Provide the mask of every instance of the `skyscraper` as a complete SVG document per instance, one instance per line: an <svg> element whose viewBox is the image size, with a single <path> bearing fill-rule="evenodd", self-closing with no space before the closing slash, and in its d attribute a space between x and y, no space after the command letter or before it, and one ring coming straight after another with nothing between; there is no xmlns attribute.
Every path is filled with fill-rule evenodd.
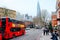
<svg viewBox="0 0 60 40"><path fill-rule="evenodd" d="M41 13L39 1L37 3L37 17L41 17Z"/></svg>

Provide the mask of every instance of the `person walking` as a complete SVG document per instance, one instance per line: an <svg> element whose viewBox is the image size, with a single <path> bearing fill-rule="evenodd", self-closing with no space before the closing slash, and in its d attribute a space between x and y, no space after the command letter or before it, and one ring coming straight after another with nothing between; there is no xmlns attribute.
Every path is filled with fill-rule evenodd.
<svg viewBox="0 0 60 40"><path fill-rule="evenodd" d="M43 27L43 34L46 35L47 35L47 28L45 27Z"/></svg>
<svg viewBox="0 0 60 40"><path fill-rule="evenodd" d="M46 31L46 35L49 35L49 28L47 28Z"/></svg>
<svg viewBox="0 0 60 40"><path fill-rule="evenodd" d="M59 38L60 40L60 25L58 25L58 30Z"/></svg>
<svg viewBox="0 0 60 40"><path fill-rule="evenodd" d="M43 35L45 35L45 31L46 33L45 28L45 27L43 27Z"/></svg>
<svg viewBox="0 0 60 40"><path fill-rule="evenodd" d="M51 39L54 40L58 40L58 36L57 31L56 31L52 33L52 35Z"/></svg>
<svg viewBox="0 0 60 40"><path fill-rule="evenodd" d="M49 30L52 35L53 32L53 28L51 23L50 22L49 29Z"/></svg>

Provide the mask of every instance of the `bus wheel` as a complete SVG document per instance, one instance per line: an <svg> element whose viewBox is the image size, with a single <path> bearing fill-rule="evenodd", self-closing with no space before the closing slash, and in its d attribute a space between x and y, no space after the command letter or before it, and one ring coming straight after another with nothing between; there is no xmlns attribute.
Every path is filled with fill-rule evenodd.
<svg viewBox="0 0 60 40"><path fill-rule="evenodd" d="M24 31L22 34L23 35L25 35Z"/></svg>
<svg viewBox="0 0 60 40"><path fill-rule="evenodd" d="M10 40L8 39L2 38L4 39L1 40Z"/></svg>

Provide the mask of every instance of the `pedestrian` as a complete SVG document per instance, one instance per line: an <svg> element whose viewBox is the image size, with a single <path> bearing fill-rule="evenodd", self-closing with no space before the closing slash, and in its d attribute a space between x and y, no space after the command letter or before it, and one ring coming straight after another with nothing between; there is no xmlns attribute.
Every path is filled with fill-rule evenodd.
<svg viewBox="0 0 60 40"><path fill-rule="evenodd" d="M51 34L53 33L53 29L51 21L49 24L49 30Z"/></svg>
<svg viewBox="0 0 60 40"><path fill-rule="evenodd" d="M58 25L58 30L59 38L60 40L60 25Z"/></svg>
<svg viewBox="0 0 60 40"><path fill-rule="evenodd" d="M58 40L58 35L56 31L55 30L55 34L53 31L51 39L54 40Z"/></svg>
<svg viewBox="0 0 60 40"><path fill-rule="evenodd" d="M53 29L51 25L49 27L49 31L52 35L53 32Z"/></svg>
<svg viewBox="0 0 60 40"><path fill-rule="evenodd" d="M46 34L47 35L49 35L49 29L47 27Z"/></svg>
<svg viewBox="0 0 60 40"><path fill-rule="evenodd" d="M47 29L49 28L45 27L45 34L48 35L49 30Z"/></svg>
<svg viewBox="0 0 60 40"><path fill-rule="evenodd" d="M45 26L43 29L43 34L46 35L47 35L47 28Z"/></svg>
<svg viewBox="0 0 60 40"><path fill-rule="evenodd" d="M43 35L45 35L45 27L43 27Z"/></svg>
<svg viewBox="0 0 60 40"><path fill-rule="evenodd" d="M56 30L55 33L58 37L59 35L57 31Z"/></svg>

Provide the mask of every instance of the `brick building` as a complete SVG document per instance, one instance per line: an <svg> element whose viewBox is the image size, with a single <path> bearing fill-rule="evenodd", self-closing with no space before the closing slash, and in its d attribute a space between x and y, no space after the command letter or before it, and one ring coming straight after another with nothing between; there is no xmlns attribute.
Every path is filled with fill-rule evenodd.
<svg viewBox="0 0 60 40"><path fill-rule="evenodd" d="M55 12L52 12L52 25L54 28L57 24L57 16Z"/></svg>

